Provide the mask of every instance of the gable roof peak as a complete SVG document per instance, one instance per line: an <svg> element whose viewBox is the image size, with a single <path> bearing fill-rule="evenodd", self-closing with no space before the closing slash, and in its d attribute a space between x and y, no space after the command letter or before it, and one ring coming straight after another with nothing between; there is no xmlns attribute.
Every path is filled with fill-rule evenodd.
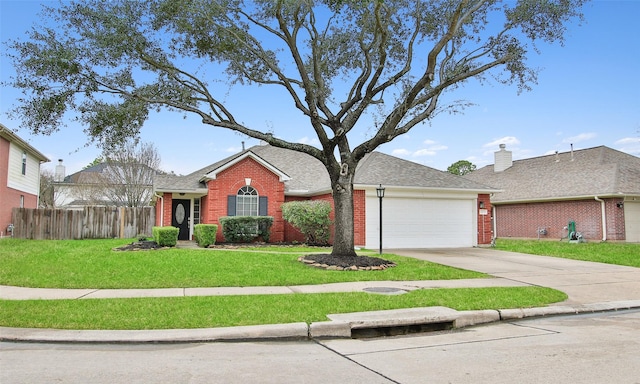
<svg viewBox="0 0 640 384"><path fill-rule="evenodd" d="M217 178L217 174L229 168L245 159L250 158L257 162L278 176L281 181L287 181L291 179L287 174L271 163L264 159L253 151L255 146L241 152L236 156L228 158L216 167L215 167L202 176L199 181L215 180Z"/></svg>

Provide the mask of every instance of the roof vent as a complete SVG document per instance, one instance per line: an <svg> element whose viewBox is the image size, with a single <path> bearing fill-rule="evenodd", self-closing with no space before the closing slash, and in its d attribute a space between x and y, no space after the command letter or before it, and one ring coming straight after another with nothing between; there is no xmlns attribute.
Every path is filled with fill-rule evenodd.
<svg viewBox="0 0 640 384"><path fill-rule="evenodd" d="M506 150L506 144L500 144L499 146L500 150L494 153L495 162L494 163L494 172L501 172L511 167L513 162L512 161L512 152Z"/></svg>
<svg viewBox="0 0 640 384"><path fill-rule="evenodd" d="M571 161L574 161L574 154L573 145L571 142L570 146L571 150Z"/></svg>

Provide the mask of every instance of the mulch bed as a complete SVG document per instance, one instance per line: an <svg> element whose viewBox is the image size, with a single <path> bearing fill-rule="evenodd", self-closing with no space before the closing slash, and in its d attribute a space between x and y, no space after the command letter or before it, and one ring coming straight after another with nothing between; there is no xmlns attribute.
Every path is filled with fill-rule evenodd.
<svg viewBox="0 0 640 384"><path fill-rule="evenodd" d="M397 265L390 261L375 257L363 256L338 256L330 254L313 254L300 257L298 260L310 266L330 270L344 270L348 271L367 270L383 270ZM116 251L131 251L150 250L165 249L168 247L161 247L154 241L145 241L133 242L113 249ZM229 249L260 245L255 243L251 244L224 244L212 245L211 248L225 248Z"/></svg>
<svg viewBox="0 0 640 384"><path fill-rule="evenodd" d="M383 270L397 265L393 262L376 257L362 256L340 256L329 254L314 254L300 257L298 260L311 266L331 270L345 270L349 271L364 270Z"/></svg>
<svg viewBox="0 0 640 384"><path fill-rule="evenodd" d="M118 251L129 251L150 250L163 249L167 247L162 247L158 245L155 241L137 241L123 246L114 248L113 250Z"/></svg>

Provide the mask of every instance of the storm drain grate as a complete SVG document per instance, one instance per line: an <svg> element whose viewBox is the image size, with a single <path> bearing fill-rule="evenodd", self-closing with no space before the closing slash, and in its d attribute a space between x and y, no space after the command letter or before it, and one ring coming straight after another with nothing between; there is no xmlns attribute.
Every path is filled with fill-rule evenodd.
<svg viewBox="0 0 640 384"><path fill-rule="evenodd" d="M397 295L406 293L408 292L404 290L399 288L387 287L367 287L369 288L364 288L363 291L370 293L382 294L391 295Z"/></svg>
<svg viewBox="0 0 640 384"><path fill-rule="evenodd" d="M364 338L371 338L406 335L421 333L425 333L449 330L454 328L454 321L446 321L444 322L430 323L406 325L385 326L366 328L356 328L351 330L351 338L357 339Z"/></svg>

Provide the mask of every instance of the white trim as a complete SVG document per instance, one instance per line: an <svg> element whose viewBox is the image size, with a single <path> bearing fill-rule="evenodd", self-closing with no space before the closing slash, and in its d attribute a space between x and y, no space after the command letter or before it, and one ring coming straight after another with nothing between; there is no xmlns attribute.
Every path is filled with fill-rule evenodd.
<svg viewBox="0 0 640 384"><path fill-rule="evenodd" d="M492 199L491 204L494 205L507 205L511 204L532 203L552 202L557 201L587 200L593 200L594 195L580 195L578 196L574 196L552 197L533 199L520 199L496 201ZM617 194L611 193L613 194L598 194L597 196L602 199L619 198L625 198L637 195L629 195L621 193Z"/></svg>
<svg viewBox="0 0 640 384"><path fill-rule="evenodd" d="M504 190L491 188L483 189L454 188L432 187L408 186L385 185L382 181L382 186L386 188L389 187L398 190L419 191L423 193L430 193L440 191L448 193L454 192L465 193L472 195L485 194L490 194L495 193L504 192ZM374 190L380 186L377 184L374 185L364 184L354 184L354 190Z"/></svg>

